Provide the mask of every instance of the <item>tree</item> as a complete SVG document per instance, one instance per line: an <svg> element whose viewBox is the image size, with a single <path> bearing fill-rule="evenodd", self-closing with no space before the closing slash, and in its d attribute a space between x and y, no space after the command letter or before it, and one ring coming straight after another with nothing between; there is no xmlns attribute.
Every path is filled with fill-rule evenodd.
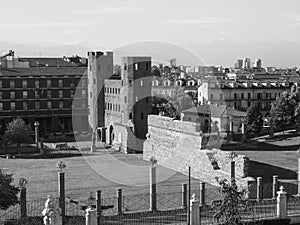
<svg viewBox="0 0 300 225"><path fill-rule="evenodd" d="M270 112L272 117L274 121L274 124L276 128L283 129L287 127L285 126L294 126L297 121L296 118L299 116L295 113L298 113L298 109L296 112L296 108L299 103L296 99L297 95L291 91L292 92L286 91L272 103L271 111Z"/></svg>
<svg viewBox="0 0 300 225"><path fill-rule="evenodd" d="M18 203L19 202L18 199L17 195L19 191L19 190L16 186L12 185L13 179L12 175L3 173L1 169L0 170L0 208L1 210L5 210L9 208L12 205L14 205Z"/></svg>
<svg viewBox="0 0 300 225"><path fill-rule="evenodd" d="M30 126L25 124L24 120L23 120L19 118L14 120L8 124L7 129L5 133L6 138L14 143L18 144L17 145L17 149L16 149L19 154L21 154L20 149L19 147L21 143L26 143L30 141L30 133L31 129Z"/></svg>
<svg viewBox="0 0 300 225"><path fill-rule="evenodd" d="M251 107L247 110L247 113L245 119L246 132L249 133L253 133L257 135L261 130L263 126L263 117L260 111L260 107L257 105L255 105Z"/></svg>
<svg viewBox="0 0 300 225"><path fill-rule="evenodd" d="M223 197L223 199L221 203L214 207L218 210L217 211L214 216L214 218L218 221L222 222L222 225L240 225L242 219L240 213L241 210L245 210L247 207L246 192L245 190L239 191L235 179L232 179L230 183L229 181L225 179L218 182L221 187L220 191Z"/></svg>

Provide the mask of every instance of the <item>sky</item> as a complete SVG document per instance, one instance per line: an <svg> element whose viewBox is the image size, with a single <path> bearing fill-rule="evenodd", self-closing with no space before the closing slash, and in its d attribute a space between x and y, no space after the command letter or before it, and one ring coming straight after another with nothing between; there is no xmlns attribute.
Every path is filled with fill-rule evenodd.
<svg viewBox="0 0 300 225"><path fill-rule="evenodd" d="M233 64L235 59L243 57L259 57L269 64L282 64L279 66L300 66L300 1L296 0L172 0L84 0L55 0L47 1L27 0L25 1L1 1L0 44L0 51L6 50L10 47L19 46L16 44L39 47L43 50L43 55L56 54L48 50L44 51L41 47L50 47L70 45L74 46L74 53L78 52L82 54L85 49L107 49L111 50L130 43L153 40L181 45L193 50L210 64ZM26 50L21 50L20 54L35 54ZM283 56L279 56L286 48L290 50ZM226 56L225 52L232 52Z"/></svg>

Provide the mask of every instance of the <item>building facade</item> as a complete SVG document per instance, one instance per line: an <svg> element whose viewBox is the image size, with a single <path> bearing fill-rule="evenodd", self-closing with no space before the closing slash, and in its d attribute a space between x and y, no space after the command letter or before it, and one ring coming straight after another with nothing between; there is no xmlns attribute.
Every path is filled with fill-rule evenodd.
<svg viewBox="0 0 300 225"><path fill-rule="evenodd" d="M225 80L223 81L205 81L199 86L198 91L198 100L199 104L224 105L231 107L238 110L244 111L255 104L257 104L260 106L263 116L268 116L271 107L271 103L276 100L276 97L281 95L283 91L290 89L290 88L293 83L278 80L276 81L263 81L253 80L235 81Z"/></svg>
<svg viewBox="0 0 300 225"><path fill-rule="evenodd" d="M74 66L65 67L51 66L41 66L31 67L29 61L33 61L30 59L22 58L22 62L14 57L10 57L1 60L0 79L0 116L1 132L3 133L7 124L15 118L22 118L34 129L34 122L38 121L40 125L40 136L46 136L52 133L73 133L73 124L76 123L76 131L86 131L89 129L87 125L87 89L86 68Z"/></svg>
<svg viewBox="0 0 300 225"><path fill-rule="evenodd" d="M88 71L91 73L88 75L89 83L89 107L90 117L89 121L91 127L98 131L98 137L102 141L113 146L113 148L126 152L133 151L142 151L142 142L146 139L147 129L147 119L152 110L151 107L151 57L123 57L121 61L121 75L114 75L107 70L101 74L98 68L108 68L109 65L112 65L112 53L107 54L108 59L103 58L103 54L95 53L89 53L89 62L89 67L94 68ZM98 95L97 106L93 105L96 101L93 96L97 89ZM97 75L97 79L94 84L93 80ZM100 88L104 92L99 92ZM93 117L98 119L90 119Z"/></svg>

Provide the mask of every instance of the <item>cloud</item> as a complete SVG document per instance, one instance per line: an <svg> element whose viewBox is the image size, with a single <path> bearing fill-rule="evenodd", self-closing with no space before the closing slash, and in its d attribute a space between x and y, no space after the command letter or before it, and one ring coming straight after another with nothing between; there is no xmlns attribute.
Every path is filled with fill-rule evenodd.
<svg viewBox="0 0 300 225"><path fill-rule="evenodd" d="M201 18L197 19L174 19L166 20L165 23L179 25L199 25L203 27L213 27L219 24L224 22L224 19L218 18Z"/></svg>
<svg viewBox="0 0 300 225"><path fill-rule="evenodd" d="M109 14L114 13L131 12L139 12L145 10L144 8L140 7L121 6L115 6L117 7L111 6L104 6L104 7L97 9L83 9L75 10L74 13L77 14L81 15L98 14Z"/></svg>
<svg viewBox="0 0 300 225"><path fill-rule="evenodd" d="M92 24L85 22L47 22L45 23L0 23L0 28L31 28L56 27L82 27L89 26Z"/></svg>

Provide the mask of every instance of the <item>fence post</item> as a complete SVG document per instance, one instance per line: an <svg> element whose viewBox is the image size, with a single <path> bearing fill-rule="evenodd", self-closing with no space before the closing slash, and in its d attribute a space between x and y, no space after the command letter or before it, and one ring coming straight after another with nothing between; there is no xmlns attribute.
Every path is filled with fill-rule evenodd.
<svg viewBox="0 0 300 225"><path fill-rule="evenodd" d="M278 175L274 175L273 178L273 182L272 187L273 191L272 194L273 192L272 198L275 199L276 199L278 188Z"/></svg>
<svg viewBox="0 0 300 225"><path fill-rule="evenodd" d="M277 205L276 210L277 214L276 214L278 218L286 218L287 216L287 192L285 192L283 186L281 186L280 189L281 190L277 192L278 196L277 197Z"/></svg>
<svg viewBox="0 0 300 225"><path fill-rule="evenodd" d="M62 224L63 225L65 225L65 173L63 172L58 172L58 181L59 197L59 206L61 210Z"/></svg>
<svg viewBox="0 0 300 225"><path fill-rule="evenodd" d="M86 211L86 225L97 225L97 211L95 209L87 208Z"/></svg>
<svg viewBox="0 0 300 225"><path fill-rule="evenodd" d="M122 213L122 189L117 189L117 211L120 216Z"/></svg>
<svg viewBox="0 0 300 225"><path fill-rule="evenodd" d="M153 211L157 211L156 196L157 198L156 193L156 163L154 162L155 163L151 163L150 172L150 210Z"/></svg>
<svg viewBox="0 0 300 225"><path fill-rule="evenodd" d="M205 182L200 182L200 206L202 206L200 207L205 206Z"/></svg>
<svg viewBox="0 0 300 225"><path fill-rule="evenodd" d="M262 177L257 177L257 201L261 201L263 196L263 190Z"/></svg>
<svg viewBox="0 0 300 225"><path fill-rule="evenodd" d="M23 186L20 190L20 201L21 213L21 217L25 217L27 216L26 201L26 188L24 187Z"/></svg>
<svg viewBox="0 0 300 225"><path fill-rule="evenodd" d="M185 209L187 208L187 184L182 184L182 208Z"/></svg>
<svg viewBox="0 0 300 225"><path fill-rule="evenodd" d="M194 193L193 196L191 200L190 201L190 225L199 225L200 223L200 215L199 200L196 199L196 195Z"/></svg>
<svg viewBox="0 0 300 225"><path fill-rule="evenodd" d="M100 224L101 218L101 190L98 190L96 193L96 201L97 217L97 221L98 225Z"/></svg>

